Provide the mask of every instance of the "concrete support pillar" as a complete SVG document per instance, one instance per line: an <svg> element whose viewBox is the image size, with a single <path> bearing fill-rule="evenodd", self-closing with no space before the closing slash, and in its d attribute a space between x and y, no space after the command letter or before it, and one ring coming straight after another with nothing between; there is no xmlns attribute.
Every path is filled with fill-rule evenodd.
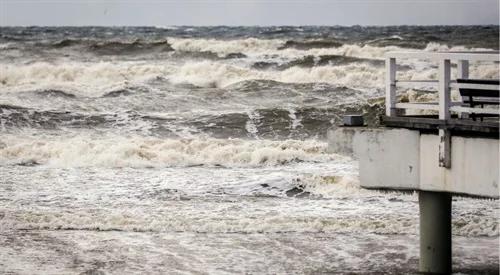
<svg viewBox="0 0 500 275"><path fill-rule="evenodd" d="M451 225L451 196L449 193L420 191L419 196L420 222L420 255L419 272L445 274L451 273L452 264Z"/></svg>

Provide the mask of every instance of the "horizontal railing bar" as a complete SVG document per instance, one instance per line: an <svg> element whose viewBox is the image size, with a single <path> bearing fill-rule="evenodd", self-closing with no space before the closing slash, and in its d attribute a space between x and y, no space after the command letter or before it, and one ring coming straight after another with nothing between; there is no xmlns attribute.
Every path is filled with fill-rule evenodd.
<svg viewBox="0 0 500 275"><path fill-rule="evenodd" d="M440 82L438 80L428 79L424 79L412 80L414 79L408 80L404 80L404 79L402 80L396 80L396 82L403 82L414 83L427 82L436 83Z"/></svg>
<svg viewBox="0 0 500 275"><path fill-rule="evenodd" d="M496 91L500 90L500 85L485 84L463 83L458 83L455 81L450 81L450 88L460 89L458 88L467 89L472 89L489 90ZM421 85L436 86L439 82L436 80L396 80L396 85L407 87L415 85Z"/></svg>
<svg viewBox="0 0 500 275"><path fill-rule="evenodd" d="M450 107L450 111L452 111L462 113L468 113L483 114L487 114L500 115L500 111L497 107L497 109L487 108L476 108L457 106L452 106L454 107Z"/></svg>
<svg viewBox="0 0 500 275"><path fill-rule="evenodd" d="M438 84L438 81L432 80L396 80L396 85L400 87L410 88L413 87L420 87L424 86L425 87L429 87L436 88Z"/></svg>
<svg viewBox="0 0 500 275"><path fill-rule="evenodd" d="M436 103L432 104L426 103L396 103L396 108L403 109L412 109L431 110L439 110L439 106L436 101Z"/></svg>
<svg viewBox="0 0 500 275"><path fill-rule="evenodd" d="M397 83L438 83L438 80L396 80Z"/></svg>
<svg viewBox="0 0 500 275"><path fill-rule="evenodd" d="M417 102L413 103L409 102L410 103L396 103L396 108L403 109L414 109L433 110L438 110L439 107L438 102ZM451 107L452 106L460 106L464 104L461 102L450 102Z"/></svg>
<svg viewBox="0 0 500 275"><path fill-rule="evenodd" d="M390 52L386 53L386 58L412 58L430 60L440 60L444 59L455 60L482 61L492 61L492 62L500 60L500 56L498 51L476 52L436 52L414 51L400 51L396 52Z"/></svg>
<svg viewBox="0 0 500 275"><path fill-rule="evenodd" d="M454 88L471 89L490 90L497 91L500 89L500 85L482 84L464 83L460 83L452 82L454 83L450 83L450 87Z"/></svg>

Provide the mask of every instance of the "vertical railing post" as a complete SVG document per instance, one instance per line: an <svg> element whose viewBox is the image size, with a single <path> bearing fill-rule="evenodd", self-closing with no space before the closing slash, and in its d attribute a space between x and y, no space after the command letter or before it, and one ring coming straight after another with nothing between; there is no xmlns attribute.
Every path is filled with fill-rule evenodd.
<svg viewBox="0 0 500 275"><path fill-rule="evenodd" d="M385 78L386 86L386 98L385 102L386 106L386 116L395 116L396 114L396 77L396 59L388 57L386 60L386 80Z"/></svg>
<svg viewBox="0 0 500 275"><path fill-rule="evenodd" d="M439 119L443 121L443 127L447 126L446 125L446 121L450 118L450 109L449 111L450 103L450 59L440 59L439 64L439 85L438 89L439 95ZM451 168L451 135L449 130L445 128L439 129L439 167Z"/></svg>
<svg viewBox="0 0 500 275"><path fill-rule="evenodd" d="M457 63L457 78L462 79L468 79L469 77L469 64L468 60L459 60Z"/></svg>
<svg viewBox="0 0 500 275"><path fill-rule="evenodd" d="M438 90L439 94L439 119L446 120L450 118L450 110L449 112L450 102L450 59L441 59L439 62L439 86Z"/></svg>
<svg viewBox="0 0 500 275"><path fill-rule="evenodd" d="M468 79L469 77L469 64L468 60L458 60L457 63L457 79ZM469 114L461 112L459 115L460 118L467 118Z"/></svg>

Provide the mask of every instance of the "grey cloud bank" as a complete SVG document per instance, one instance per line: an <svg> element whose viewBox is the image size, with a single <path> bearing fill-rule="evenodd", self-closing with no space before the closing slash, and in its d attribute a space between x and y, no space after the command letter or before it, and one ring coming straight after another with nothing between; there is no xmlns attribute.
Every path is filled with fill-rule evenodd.
<svg viewBox="0 0 500 275"><path fill-rule="evenodd" d="M48 26L83 26L87 25L124 26L205 25L450 25L499 24L499 2L494 0L426 1L406 0L396 1L392 0L316 1L191 1L83 1L79 0L67 1L22 1L0 0L0 25L11 26L43 25Z"/></svg>

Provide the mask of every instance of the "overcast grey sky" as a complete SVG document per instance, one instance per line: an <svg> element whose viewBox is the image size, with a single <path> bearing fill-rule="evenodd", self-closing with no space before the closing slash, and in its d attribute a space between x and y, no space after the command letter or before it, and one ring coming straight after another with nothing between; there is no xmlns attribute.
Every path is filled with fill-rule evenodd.
<svg viewBox="0 0 500 275"><path fill-rule="evenodd" d="M40 1L0 0L0 25L43 25L47 26L62 25L103 25L121 26L126 25L143 26L196 25L364 25L426 25L445 24L449 25L460 24L499 24L499 0L349 0L272 0L268 1L256 0L195 0L150 0L143 1L107 0L103 1L65 0Z"/></svg>

